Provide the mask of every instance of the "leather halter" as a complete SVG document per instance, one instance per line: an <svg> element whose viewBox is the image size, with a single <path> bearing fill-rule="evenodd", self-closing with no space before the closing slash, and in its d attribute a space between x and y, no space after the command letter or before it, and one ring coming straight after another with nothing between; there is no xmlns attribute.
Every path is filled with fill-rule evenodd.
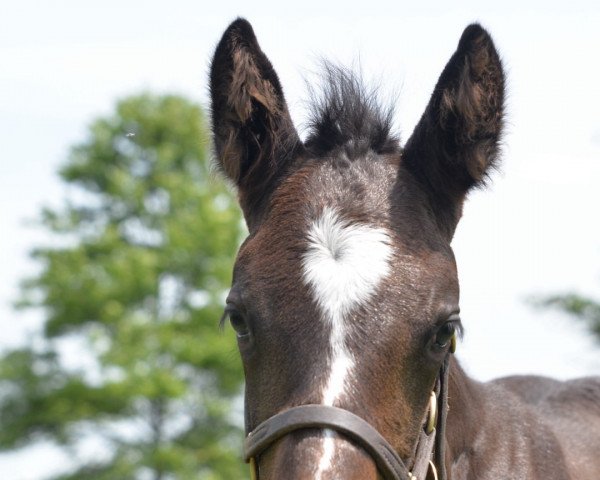
<svg viewBox="0 0 600 480"><path fill-rule="evenodd" d="M385 438L365 420L347 410L331 406L307 404L291 408L275 415L260 424L247 435L244 444L244 460L251 464L252 480L258 479L258 465L255 458L272 444L289 433L300 429L315 428L331 429L351 439L363 448L371 457L375 463L379 472L385 480L425 480L430 469L435 480L446 480L445 457L445 430L448 407L448 389L449 355L447 355L441 367L436 386L437 397L434 403L439 414L434 414L430 406L429 418L420 434L412 464L412 470L408 469L398 454ZM453 337L449 353L454 353L457 339Z"/></svg>

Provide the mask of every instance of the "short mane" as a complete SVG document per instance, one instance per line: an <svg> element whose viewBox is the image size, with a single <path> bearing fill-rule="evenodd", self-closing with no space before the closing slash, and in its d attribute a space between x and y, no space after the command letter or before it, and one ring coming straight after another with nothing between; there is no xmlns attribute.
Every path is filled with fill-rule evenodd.
<svg viewBox="0 0 600 480"><path fill-rule="evenodd" d="M383 105L378 96L377 88L366 87L361 75L349 69L324 61L322 86L318 94L312 91L312 106L309 118L306 146L311 154L318 157L326 156L338 149L342 148L350 160L366 154L370 150L380 154L400 152L399 137L391 133L394 109L392 105Z"/></svg>

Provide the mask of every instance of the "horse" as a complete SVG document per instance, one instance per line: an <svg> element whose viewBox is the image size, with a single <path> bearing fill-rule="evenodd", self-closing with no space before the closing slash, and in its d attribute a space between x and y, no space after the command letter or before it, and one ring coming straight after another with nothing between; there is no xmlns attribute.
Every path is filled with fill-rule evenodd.
<svg viewBox="0 0 600 480"><path fill-rule="evenodd" d="M250 23L239 18L228 27L217 46L209 71L213 140L218 167L235 187L249 234L239 249L224 313L236 335L245 375L245 458L255 479L495 479L600 479L600 376L562 382L536 376L515 376L484 383L469 378L453 355L462 330L456 262L450 245L468 192L487 185L490 173L498 166L505 110L505 78L502 63L489 32L476 23L468 26L439 78L424 113L403 147L392 129L392 113L351 69L325 63L323 96L314 99L307 134L302 141L292 121L276 71L260 47Z"/></svg>

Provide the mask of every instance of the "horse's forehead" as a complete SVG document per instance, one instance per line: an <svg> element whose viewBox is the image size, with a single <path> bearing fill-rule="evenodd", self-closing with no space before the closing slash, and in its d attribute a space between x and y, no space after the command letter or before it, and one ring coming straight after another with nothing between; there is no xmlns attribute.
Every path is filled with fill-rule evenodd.
<svg viewBox="0 0 600 480"><path fill-rule="evenodd" d="M280 222L280 216L286 217L296 211L295 220L304 220L305 227L312 223L326 209L333 209L340 213L347 221L365 223L383 223L389 216L392 194L397 175L397 166L392 158L368 154L358 159L351 161L341 154L335 158L324 161L312 161L288 178L276 192L271 203L271 217Z"/></svg>
<svg viewBox="0 0 600 480"><path fill-rule="evenodd" d="M374 247L382 246L381 251L393 250L398 254L419 252L411 263L418 264L429 249L425 240L438 234L425 216L428 209L424 207L422 199L412 193L416 188L410 183L411 179L401 178L398 167L399 157L368 155L362 158L350 161L343 156L327 161L309 161L283 181L272 197L269 210L264 221L240 252L240 257L259 257L265 269L276 265L279 269L282 262L293 261L300 262L309 247L325 242L330 246L336 243L360 255L378 250ZM284 252L305 252L300 255L280 255ZM382 256L389 260L392 256L389 252Z"/></svg>

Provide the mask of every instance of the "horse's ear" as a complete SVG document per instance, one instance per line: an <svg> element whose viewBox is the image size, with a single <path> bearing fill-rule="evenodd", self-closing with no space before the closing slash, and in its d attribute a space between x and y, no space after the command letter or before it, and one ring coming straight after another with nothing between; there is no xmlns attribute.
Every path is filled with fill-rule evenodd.
<svg viewBox="0 0 600 480"><path fill-rule="evenodd" d="M250 23L243 19L238 19L228 27L217 47L211 64L210 87L213 135L218 162L223 171L238 187L240 202L248 223L255 214L279 177L283 174L300 142L290 117L279 80L270 62L260 48Z"/></svg>
<svg viewBox="0 0 600 480"><path fill-rule="evenodd" d="M501 61L490 36L481 26L475 24L467 27L463 33L456 50L443 71L434 90L427 108L404 149L402 167L408 169L423 185L432 201L441 227L451 238L462 211L462 205L465 195L470 189L484 184L491 169L496 165L503 122L504 94L504 76Z"/></svg>

